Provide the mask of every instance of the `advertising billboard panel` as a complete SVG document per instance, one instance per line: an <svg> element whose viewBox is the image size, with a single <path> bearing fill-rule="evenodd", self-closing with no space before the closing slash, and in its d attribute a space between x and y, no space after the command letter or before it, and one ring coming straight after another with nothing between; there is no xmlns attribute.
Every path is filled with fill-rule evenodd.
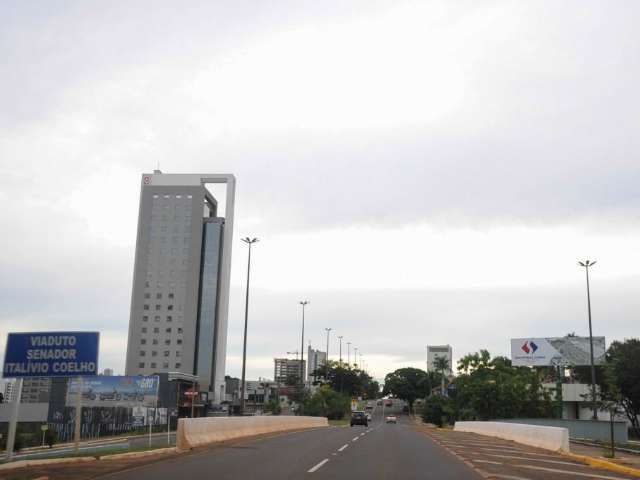
<svg viewBox="0 0 640 480"><path fill-rule="evenodd" d="M30 333L8 333L3 370L3 377L8 378L35 377L59 377L96 375L98 370L99 332L34 332Z"/></svg>
<svg viewBox="0 0 640 480"><path fill-rule="evenodd" d="M83 378L82 385L82 405L86 407L144 406L155 406L157 398L157 393L159 382L159 376L97 376L89 378ZM67 387L66 406L75 406L77 401L78 387L78 379L71 379Z"/></svg>
<svg viewBox="0 0 640 480"><path fill-rule="evenodd" d="M513 366L554 366L558 365L567 366L585 366L590 365L590 350L589 337L573 337L521 338L511 339L511 358ZM593 337L594 362L596 365L604 362L605 350L605 337Z"/></svg>

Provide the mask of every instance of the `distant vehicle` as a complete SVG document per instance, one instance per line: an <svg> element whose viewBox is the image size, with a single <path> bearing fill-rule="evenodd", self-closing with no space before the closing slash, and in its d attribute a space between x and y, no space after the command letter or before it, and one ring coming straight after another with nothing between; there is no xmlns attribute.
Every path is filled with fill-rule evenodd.
<svg viewBox="0 0 640 480"><path fill-rule="evenodd" d="M370 413L366 413L367 422L368 421L372 421L372 415Z"/></svg>
<svg viewBox="0 0 640 480"><path fill-rule="evenodd" d="M100 401L119 401L123 398L122 397L121 393L117 392L117 390L115 390L111 392L100 393L99 396Z"/></svg>
<svg viewBox="0 0 640 480"><path fill-rule="evenodd" d="M376 404L379 406L382 406L382 402L383 404L382 400L378 400Z"/></svg>
<svg viewBox="0 0 640 480"><path fill-rule="evenodd" d="M370 411L371 409L372 411L374 407L371 405L367 405L366 407L365 405L365 410Z"/></svg>
<svg viewBox="0 0 640 480"><path fill-rule="evenodd" d="M365 412L361 411L354 411L351 415L350 426L352 427L355 425L359 425L368 426L368 420L366 415Z"/></svg>
<svg viewBox="0 0 640 480"><path fill-rule="evenodd" d="M388 399L386 400L385 401L385 406L388 407L389 407L393 406L393 404L392 400Z"/></svg>
<svg viewBox="0 0 640 480"><path fill-rule="evenodd" d="M397 417L394 415L390 415L386 417L386 423L392 423L396 424L397 422Z"/></svg>

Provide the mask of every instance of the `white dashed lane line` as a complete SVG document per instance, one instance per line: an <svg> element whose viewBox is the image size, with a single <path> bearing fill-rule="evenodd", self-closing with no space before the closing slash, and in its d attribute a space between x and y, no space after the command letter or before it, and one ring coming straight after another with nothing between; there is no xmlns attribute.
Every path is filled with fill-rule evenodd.
<svg viewBox="0 0 640 480"><path fill-rule="evenodd" d="M338 452L341 452L349 446L349 444L347 444L343 445L340 449L339 447Z"/></svg>
<svg viewBox="0 0 640 480"><path fill-rule="evenodd" d="M360 437L355 437L351 440L354 442L358 440L359 438Z"/></svg>
<svg viewBox="0 0 640 480"><path fill-rule="evenodd" d="M497 465L502 465L502 462L491 461L487 460L477 459L472 459L471 461L475 463L483 463Z"/></svg>
<svg viewBox="0 0 640 480"><path fill-rule="evenodd" d="M329 459L328 458L323 460L316 465L310 469L309 468L308 473L312 473L316 471L322 467L323 465L329 461Z"/></svg>

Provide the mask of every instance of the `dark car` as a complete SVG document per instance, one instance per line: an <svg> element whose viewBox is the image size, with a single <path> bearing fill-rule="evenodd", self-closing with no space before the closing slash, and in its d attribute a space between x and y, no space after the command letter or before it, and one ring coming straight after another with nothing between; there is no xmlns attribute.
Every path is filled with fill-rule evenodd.
<svg viewBox="0 0 640 480"><path fill-rule="evenodd" d="M351 415L351 417L350 424L352 428L355 425L359 425L368 426L368 422L367 417L365 412L361 411L354 411Z"/></svg>

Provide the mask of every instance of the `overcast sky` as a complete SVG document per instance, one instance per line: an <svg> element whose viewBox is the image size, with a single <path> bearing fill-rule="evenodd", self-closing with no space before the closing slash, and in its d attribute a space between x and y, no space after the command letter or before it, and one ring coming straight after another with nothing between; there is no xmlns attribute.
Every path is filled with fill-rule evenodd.
<svg viewBox="0 0 640 480"><path fill-rule="evenodd" d="M314 346L325 348L324 327L358 347L377 378L400 366L424 367L426 344L451 343L456 358L481 348L508 355L510 337L587 334L584 271L577 266L578 259L597 259L592 275L594 333L612 340L640 335L640 166L638 120L640 109L640 3L633 1L394 1L155 2L2 1L0 12L0 355L7 331L97 329L102 332L100 367L124 371L140 179L159 165L164 172L234 173L238 181L227 372L240 375L246 248L240 236L259 236L254 253L247 378L273 376L273 358L300 348L300 299L309 299L307 333ZM338 353L334 337L329 355Z"/></svg>

